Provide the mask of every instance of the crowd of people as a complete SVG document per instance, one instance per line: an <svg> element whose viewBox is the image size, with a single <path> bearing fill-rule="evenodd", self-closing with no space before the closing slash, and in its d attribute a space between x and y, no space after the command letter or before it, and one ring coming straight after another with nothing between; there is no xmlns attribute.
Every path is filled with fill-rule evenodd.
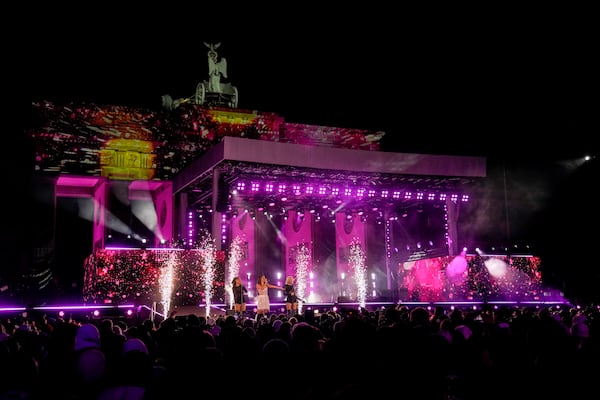
<svg viewBox="0 0 600 400"><path fill-rule="evenodd" d="M600 310L597 306L582 308L564 306L538 307L427 308L400 304L370 311L363 308L319 310L309 309L293 314L272 312L240 315L171 315L162 320L76 319L53 318L47 315L23 315L1 318L0 355L0 399L152 399L201 397L219 391L249 396L258 391L261 398L316 399L343 399L364 396L388 396L425 399L590 398L597 375L600 352L597 333Z"/></svg>

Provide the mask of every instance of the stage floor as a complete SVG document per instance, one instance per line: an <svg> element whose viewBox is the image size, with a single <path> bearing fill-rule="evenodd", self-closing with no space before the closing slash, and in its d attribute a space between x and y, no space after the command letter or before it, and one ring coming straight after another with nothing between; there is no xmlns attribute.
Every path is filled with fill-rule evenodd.
<svg viewBox="0 0 600 400"><path fill-rule="evenodd" d="M165 319L162 303L152 304L64 304L29 306L0 306L0 317L44 315L55 318L73 318L78 320L112 318L120 318L140 320L149 319ZM411 301L389 302L368 302L363 305L357 302L315 303L302 304L302 311L309 310L317 314L334 309L339 311L352 309L374 311L391 307L404 306L411 308L420 306L432 309L438 307L449 309L457 308L466 309L477 309L483 307L532 307L537 308L559 306L573 307L567 300L555 299L553 300L535 301L463 301L449 302L445 301L435 302ZM184 316L192 314L199 316L213 316L226 315L234 312L228 304L218 303L211 304L179 305L170 306L168 312L176 316ZM273 302L271 306L271 313L285 313L285 303ZM250 303L247 306L247 315L254 316L256 312L256 304Z"/></svg>
<svg viewBox="0 0 600 400"><path fill-rule="evenodd" d="M419 306L429 308L441 307L450 309L454 308L473 309L481 308L485 305L495 307L546 307L558 305L570 305L568 302L562 300L558 301L523 301L519 302L515 301L464 301L450 302L444 301L434 302L412 301L390 302L368 302L363 305L357 302L315 303L307 303L302 305L302 310L311 310L319 312L324 312L334 308L339 309L354 309L359 310L363 308L369 311L374 311L391 307L400 306L405 306L412 308ZM191 305L177 306L173 307L177 315L183 315L194 314L200 316L205 316L207 307L204 303L197 305ZM230 307L225 304L210 304L210 315L221 315L226 314ZM285 303L271 303L271 313L285 313ZM247 304L247 312L253 316L256 311L256 304Z"/></svg>

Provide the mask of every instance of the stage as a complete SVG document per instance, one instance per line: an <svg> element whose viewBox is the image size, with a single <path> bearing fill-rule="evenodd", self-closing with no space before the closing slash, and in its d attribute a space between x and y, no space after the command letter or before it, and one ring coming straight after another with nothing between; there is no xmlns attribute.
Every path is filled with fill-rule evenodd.
<svg viewBox="0 0 600 400"><path fill-rule="evenodd" d="M7 318L16 316L30 318L42 315L51 318L73 319L80 322L88 320L113 319L124 319L137 323L147 319L158 321L164 320L167 316L163 310L162 304L157 303L149 304L130 304L65 304L22 306L0 306L0 318ZM573 307L574 305L564 298L548 298L543 300L517 301L496 300L492 301L434 301L430 302L422 301L373 301L362 304L350 301L346 302L311 303L301 304L301 313L308 311L315 315L332 310L340 312L345 312L352 310L373 312L393 307L399 308L404 306L409 308L422 307L432 310L439 307L449 310L457 308L465 310L476 310L484 307L503 308L533 308L556 307ZM169 308L167 314L177 317L187 316L192 314L201 317L215 317L224 315L233 314L233 309L228 304L220 303L201 304L176 305ZM271 307L271 313L280 314L285 314L285 304L280 302L272 302ZM247 306L246 315L252 317L256 316L256 304L250 302Z"/></svg>

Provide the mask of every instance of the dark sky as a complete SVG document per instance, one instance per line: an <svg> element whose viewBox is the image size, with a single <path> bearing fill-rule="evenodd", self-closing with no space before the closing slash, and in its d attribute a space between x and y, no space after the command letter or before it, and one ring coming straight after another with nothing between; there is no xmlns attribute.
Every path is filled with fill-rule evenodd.
<svg viewBox="0 0 600 400"><path fill-rule="evenodd" d="M21 80L16 87L25 101L86 102L159 108L163 93L176 98L192 96L197 83L207 79L207 49L203 43L221 43L218 53L228 61L228 80L239 89L239 108L278 113L290 122L384 131L383 151L484 156L488 158L490 179L479 188L483 203L470 216L473 229L470 236L499 241L537 242L560 269L567 269L566 263L586 263L585 257L575 262L559 248L594 245L598 235L588 237L588 224L599 218L588 181L597 178L597 160L581 169L576 161L586 154L597 154L598 128L596 38L589 11L575 8L457 9L408 10L398 6L352 8L343 2L343 9L316 7L307 2L287 10L254 8L214 10L193 8L190 4L150 9L147 2L128 8L104 3L84 9L32 8L18 26L22 34L14 46L15 56L9 66ZM576 214L571 219L563 216L575 206Z"/></svg>
<svg viewBox="0 0 600 400"><path fill-rule="evenodd" d="M484 155L508 152L553 157L578 155L594 142L591 137L597 125L591 114L595 108L588 99L597 93L593 85L598 65L595 57L592 25L587 22L584 10L481 10L481 15L441 9L415 11L380 7L337 10L314 9L308 2L304 9L275 13L257 9L208 11L187 6L126 8L99 7L86 11L74 9L38 9L23 23L28 35L20 41L17 64L27 98L160 107L161 94L170 94L173 98L192 96L197 83L207 78L207 49L203 42L220 42L219 56L227 58L229 81L239 89L239 108L279 113L291 122L385 131L386 149L397 151Z"/></svg>

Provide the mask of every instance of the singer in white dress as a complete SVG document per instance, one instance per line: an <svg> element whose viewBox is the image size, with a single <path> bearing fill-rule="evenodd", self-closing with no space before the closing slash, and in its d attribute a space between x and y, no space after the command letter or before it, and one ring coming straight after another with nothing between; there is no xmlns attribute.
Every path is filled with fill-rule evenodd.
<svg viewBox="0 0 600 400"><path fill-rule="evenodd" d="M270 311L270 300L268 292L269 289L276 289L283 290L283 288L275 285L270 284L264 274L260 275L256 284L257 295L256 299L257 303L257 314L262 314L266 316Z"/></svg>

